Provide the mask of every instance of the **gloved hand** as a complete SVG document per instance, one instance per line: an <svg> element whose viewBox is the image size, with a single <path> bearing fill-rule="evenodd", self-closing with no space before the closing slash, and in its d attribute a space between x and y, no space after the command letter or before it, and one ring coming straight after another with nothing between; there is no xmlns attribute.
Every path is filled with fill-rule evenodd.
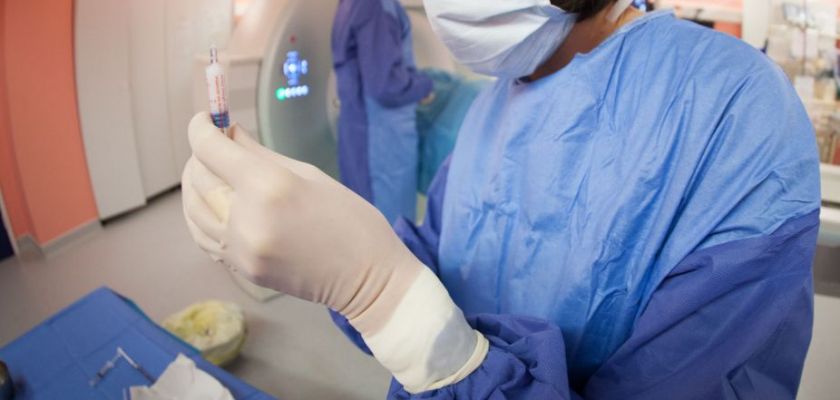
<svg viewBox="0 0 840 400"><path fill-rule="evenodd" d="M385 219L374 207L315 167L277 154L259 145L237 126L232 127L232 140L225 137L212 123L207 113L195 115L189 126L189 140L194 153L184 171L182 184L184 211L190 231L197 243L215 259L223 262L255 283L307 300L323 304L343 314L361 334L377 359L409 390L422 391L457 382L475 369L482 361L488 346L486 339L469 327L437 277L421 264L396 236Z"/></svg>
<svg viewBox="0 0 840 400"><path fill-rule="evenodd" d="M418 103L421 105L428 105L435 101L436 96L434 91L432 91Z"/></svg>

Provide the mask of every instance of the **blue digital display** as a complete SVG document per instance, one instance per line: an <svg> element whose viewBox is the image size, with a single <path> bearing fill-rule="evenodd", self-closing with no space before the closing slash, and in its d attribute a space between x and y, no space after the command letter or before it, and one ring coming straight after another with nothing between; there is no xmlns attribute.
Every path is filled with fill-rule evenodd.
<svg viewBox="0 0 840 400"><path fill-rule="evenodd" d="M283 74L286 79L287 86L277 88L275 92L276 99L279 101L284 101L292 99L306 97L310 92L309 86L303 83L304 78L308 73L309 68L308 61L302 58L298 51L289 51L286 55L286 59L282 67Z"/></svg>
<svg viewBox="0 0 840 400"><path fill-rule="evenodd" d="M303 76L308 73L308 60L302 59L298 51L288 51L286 60L283 65L283 72L287 79L287 84L290 86L298 86Z"/></svg>
<svg viewBox="0 0 840 400"><path fill-rule="evenodd" d="M300 86L286 87L282 87L277 89L275 93L277 100L284 101L288 99L291 99L308 96L309 92L309 87L306 85L298 85Z"/></svg>

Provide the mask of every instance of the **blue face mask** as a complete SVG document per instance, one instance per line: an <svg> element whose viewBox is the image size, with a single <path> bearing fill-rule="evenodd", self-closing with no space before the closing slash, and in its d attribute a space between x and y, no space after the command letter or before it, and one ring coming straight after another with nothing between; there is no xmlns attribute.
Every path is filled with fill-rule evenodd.
<svg viewBox="0 0 840 400"><path fill-rule="evenodd" d="M551 4L549 0L425 0L424 4L432 26L438 35L451 51L457 60L477 73L504 78L517 78L530 75L552 55L568 35L576 21L576 14L569 13ZM613 7L608 18L614 21L630 4L630 0L621 0Z"/></svg>

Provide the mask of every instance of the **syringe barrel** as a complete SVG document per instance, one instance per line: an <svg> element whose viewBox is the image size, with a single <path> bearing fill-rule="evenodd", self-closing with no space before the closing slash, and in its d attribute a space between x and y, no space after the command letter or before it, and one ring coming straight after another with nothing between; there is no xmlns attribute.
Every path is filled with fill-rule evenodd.
<svg viewBox="0 0 840 400"><path fill-rule="evenodd" d="M224 71L220 63L214 61L206 67L206 77L208 92L208 97L211 116L215 125L220 128L226 128L230 126L229 111L227 101L226 85Z"/></svg>

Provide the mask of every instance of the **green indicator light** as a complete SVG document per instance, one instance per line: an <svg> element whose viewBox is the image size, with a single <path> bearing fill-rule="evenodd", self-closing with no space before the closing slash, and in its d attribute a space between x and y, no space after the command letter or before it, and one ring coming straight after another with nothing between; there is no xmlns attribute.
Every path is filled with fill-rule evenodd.
<svg viewBox="0 0 840 400"><path fill-rule="evenodd" d="M285 88L284 88L280 87L282 88L277 89L276 94L276 98L280 101L284 101L286 98L285 92Z"/></svg>

